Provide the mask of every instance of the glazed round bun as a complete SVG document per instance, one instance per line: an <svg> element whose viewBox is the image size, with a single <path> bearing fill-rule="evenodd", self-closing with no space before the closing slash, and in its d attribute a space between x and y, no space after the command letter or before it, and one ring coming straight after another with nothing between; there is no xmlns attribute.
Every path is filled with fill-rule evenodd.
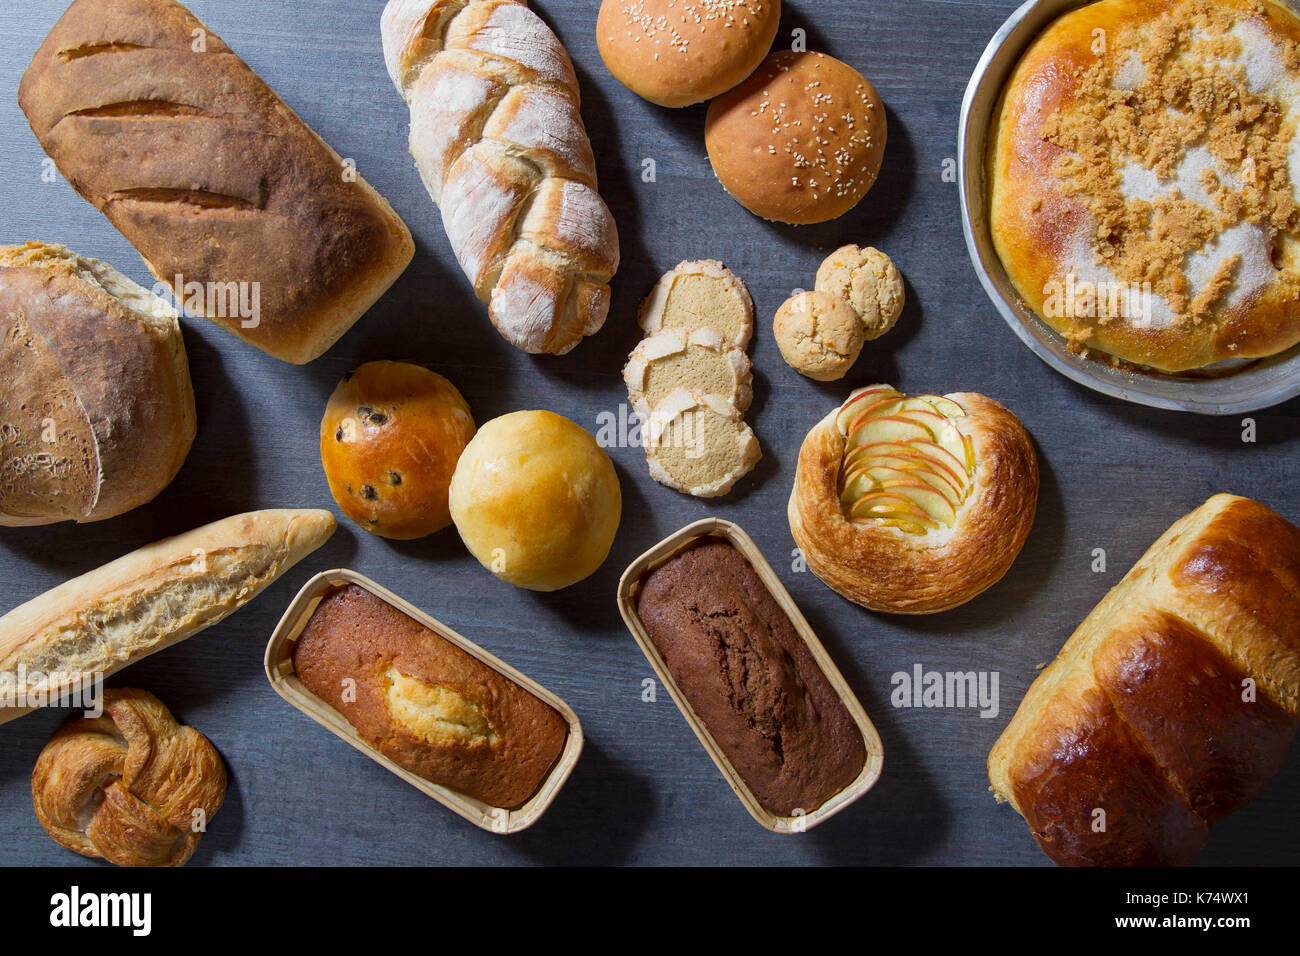
<svg viewBox="0 0 1300 956"><path fill-rule="evenodd" d="M518 411L487 422L463 452L452 479L449 498L451 514L465 545L484 567L509 584L536 591L554 591L579 582L601 567L611 547L621 518L621 490L612 462L589 433L565 417L546 411Z"/></svg>
<svg viewBox="0 0 1300 956"><path fill-rule="evenodd" d="M898 614L926 614L947 610L969 601L1004 577L1019 553L1034 522L1039 486L1038 463L1029 437L1020 420L998 403L977 393L909 397L887 386L873 386L856 391L809 432L800 451L787 512L792 533L814 574L842 596L869 609Z"/></svg>
<svg viewBox="0 0 1300 956"><path fill-rule="evenodd" d="M476 428L466 400L449 380L421 366L392 360L366 363L343 379L330 397L321 425L320 440L321 459L332 494L342 511L365 530L391 539L413 539L437 532L451 524L447 491L458 460Z"/></svg>
<svg viewBox="0 0 1300 956"><path fill-rule="evenodd" d="M887 139L885 110L873 85L849 65L823 53L780 51L769 56L742 84L711 102L706 122L706 146L714 171L725 189L750 211L764 219L794 224L813 224L837 218L852 209L874 185L880 171Z"/></svg>
<svg viewBox="0 0 1300 956"><path fill-rule="evenodd" d="M602 0L597 22L598 49L608 69L621 83L646 100L665 107L684 107L707 100L727 91L749 76L771 48L780 20L781 0Z"/></svg>

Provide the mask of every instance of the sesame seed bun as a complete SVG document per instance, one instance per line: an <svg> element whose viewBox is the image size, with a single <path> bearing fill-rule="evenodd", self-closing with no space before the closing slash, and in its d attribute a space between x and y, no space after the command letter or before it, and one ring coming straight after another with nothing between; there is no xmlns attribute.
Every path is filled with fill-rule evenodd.
<svg viewBox="0 0 1300 956"><path fill-rule="evenodd" d="M617 79L638 95L658 105L677 108L699 103L727 91L746 78L762 60L772 45L780 18L780 0L603 0L597 20L598 48L607 67Z"/></svg>
<svg viewBox="0 0 1300 956"><path fill-rule="evenodd" d="M747 80L710 104L706 125L706 146L715 173L726 190L751 212L766 219L794 224L813 224L837 218L852 209L874 185L882 163L886 142L886 119L883 105L872 84L850 66L826 54L784 51L770 55Z"/></svg>

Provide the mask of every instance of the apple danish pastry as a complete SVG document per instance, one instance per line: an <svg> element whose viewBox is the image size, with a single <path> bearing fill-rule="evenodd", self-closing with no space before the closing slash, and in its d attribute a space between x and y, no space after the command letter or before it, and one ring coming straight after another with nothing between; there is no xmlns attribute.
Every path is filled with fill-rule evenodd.
<svg viewBox="0 0 1300 956"><path fill-rule="evenodd" d="M951 609L976 597L1003 577L1022 548L1034 520L1039 483L1036 456L1022 422L997 402L975 393L910 397L886 385L861 388L811 430L801 448L788 513L791 530L812 571L833 590L868 609L900 614L925 614Z"/></svg>

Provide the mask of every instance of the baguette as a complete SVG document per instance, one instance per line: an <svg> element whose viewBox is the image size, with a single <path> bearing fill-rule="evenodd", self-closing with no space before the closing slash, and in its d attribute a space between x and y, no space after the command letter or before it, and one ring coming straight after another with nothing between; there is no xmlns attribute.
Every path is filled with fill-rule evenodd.
<svg viewBox="0 0 1300 956"><path fill-rule="evenodd" d="M56 23L21 80L18 100L38 140L74 189L101 211L140 253L151 273L183 300L186 308L279 359L302 365L323 353L381 296L411 261L415 249L409 231L387 202L332 150L224 43L184 7L172 0L76 0Z"/></svg>
<svg viewBox="0 0 1300 956"><path fill-rule="evenodd" d="M410 148L428 193L438 206L452 247L478 298L489 303L490 320L507 341L530 353L564 354L603 326L610 305L610 281L619 264L619 242L613 218L597 191L595 160L579 110L579 91L572 63L559 39L524 3L513 0L389 0L380 23L388 73L411 110Z"/></svg>
<svg viewBox="0 0 1300 956"><path fill-rule="evenodd" d="M992 791L1023 815L1040 847L1055 863L1069 865L1169 865L1192 863L1207 841L1209 827L1254 799L1281 767L1300 719L1300 530L1260 503L1229 495L1217 495L1168 530L1080 625L1053 663L1038 676L988 758Z"/></svg>
<svg viewBox="0 0 1300 956"><path fill-rule="evenodd" d="M22 716L39 706L18 706L18 695L45 694L45 702L57 701L74 678L104 677L217 623L261 592L287 570L324 543L335 530L335 519L328 511L286 509L257 511L233 516L154 543L71 580L23 604L0 618L0 678L14 695L0 699L0 724Z"/></svg>

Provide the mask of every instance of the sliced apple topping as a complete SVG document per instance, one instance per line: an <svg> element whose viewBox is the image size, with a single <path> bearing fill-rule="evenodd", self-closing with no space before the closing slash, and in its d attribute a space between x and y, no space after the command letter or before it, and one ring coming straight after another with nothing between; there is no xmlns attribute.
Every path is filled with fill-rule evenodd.
<svg viewBox="0 0 1300 956"><path fill-rule="evenodd" d="M955 524L959 509L970 494L975 468L973 445L955 423L968 414L955 400L936 396L909 397L890 387L876 386L856 391L843 405L835 420L846 441L839 479L840 501L848 519L856 523L874 522L917 535Z"/></svg>

